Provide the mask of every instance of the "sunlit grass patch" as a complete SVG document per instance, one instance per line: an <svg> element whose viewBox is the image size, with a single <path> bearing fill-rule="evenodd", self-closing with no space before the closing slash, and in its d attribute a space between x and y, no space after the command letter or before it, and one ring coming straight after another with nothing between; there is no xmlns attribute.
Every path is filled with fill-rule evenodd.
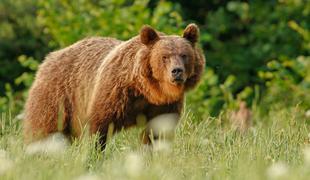
<svg viewBox="0 0 310 180"><path fill-rule="evenodd" d="M193 121L194 116L187 112L183 116L181 121L177 127L173 141L159 141L155 143L153 148L147 147L140 143L142 128L138 127L122 131L109 139L104 153L96 148L97 137L85 137L74 141L65 149L55 155L51 156L41 153L27 154L27 147L23 143L19 124L13 123L5 126L0 137L0 148L2 153L0 161L8 162L1 172L0 179L56 179L164 179L280 179L309 179L310 175L309 160L309 128L303 116L293 115L294 109L288 110L274 111L267 116L254 116L254 126L246 133L240 133L230 128L225 120L217 118L208 118L201 121ZM6 122L11 121L6 118Z"/></svg>

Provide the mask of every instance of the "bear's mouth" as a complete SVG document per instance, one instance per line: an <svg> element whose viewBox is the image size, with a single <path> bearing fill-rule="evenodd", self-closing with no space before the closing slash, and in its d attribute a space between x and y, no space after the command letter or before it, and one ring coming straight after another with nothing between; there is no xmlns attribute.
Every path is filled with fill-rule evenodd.
<svg viewBox="0 0 310 180"><path fill-rule="evenodd" d="M174 78L172 82L177 85L181 85L184 84L185 80L183 78L179 77L175 78Z"/></svg>

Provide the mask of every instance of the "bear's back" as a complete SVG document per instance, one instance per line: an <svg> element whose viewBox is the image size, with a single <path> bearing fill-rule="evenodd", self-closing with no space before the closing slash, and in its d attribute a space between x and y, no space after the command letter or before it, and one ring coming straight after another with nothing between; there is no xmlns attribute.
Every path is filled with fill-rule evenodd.
<svg viewBox="0 0 310 180"><path fill-rule="evenodd" d="M104 58L115 46L119 45L122 41L112 38L94 37L86 38L75 43L63 49L58 50L53 52L48 55L40 66L36 77L36 81L40 81L51 82L55 83L58 82L62 82L68 85L75 86L79 84L84 78L89 78L94 75L99 67Z"/></svg>
<svg viewBox="0 0 310 180"><path fill-rule="evenodd" d="M75 43L67 47L53 52L47 55L44 61L39 69L39 74L41 69L45 68L44 73L45 75L47 72L46 70L56 71L64 68L72 70L75 68L85 68L85 70L96 68L104 58L115 46L119 45L122 41L113 38L95 37L86 38ZM47 66L50 68L45 67Z"/></svg>
<svg viewBox="0 0 310 180"><path fill-rule="evenodd" d="M36 98L37 91L44 93L46 98L62 99L68 99L70 103L74 106L78 117L85 113L93 89L97 71L104 59L114 47L115 47L123 42L114 38L92 37L91 38L87 38L77 42L65 48L53 52L48 55L40 66L33 85L30 91L30 98ZM81 112L82 108L84 112Z"/></svg>

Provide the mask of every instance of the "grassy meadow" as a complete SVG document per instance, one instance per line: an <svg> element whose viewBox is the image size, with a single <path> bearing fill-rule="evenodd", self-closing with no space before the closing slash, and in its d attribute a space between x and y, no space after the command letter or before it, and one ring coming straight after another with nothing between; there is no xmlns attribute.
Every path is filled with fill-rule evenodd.
<svg viewBox="0 0 310 180"><path fill-rule="evenodd" d="M245 133L239 133L231 128L227 117L223 114L217 118L207 118L198 123L195 123L193 114L186 109L181 121L177 128L174 140L170 142L160 141L154 144L152 148L141 145L139 139L142 128L138 127L123 131L110 138L105 153L96 150L95 145L96 137L85 137L81 140L75 141L70 145L61 144L53 142L51 146L52 151L37 153L28 153L22 139L20 121L6 115L1 115L0 160L0 180L13 179L51 179L55 180L70 179L84 180L107 179L214 179L310 179L310 137L307 116L297 106L293 108L273 110L266 116L261 116L259 112L253 112L253 126Z"/></svg>

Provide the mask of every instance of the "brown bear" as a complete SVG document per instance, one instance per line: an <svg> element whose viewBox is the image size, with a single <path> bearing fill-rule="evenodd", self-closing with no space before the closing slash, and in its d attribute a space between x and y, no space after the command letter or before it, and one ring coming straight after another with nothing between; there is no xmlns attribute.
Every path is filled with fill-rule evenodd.
<svg viewBox="0 0 310 180"><path fill-rule="evenodd" d="M201 77L205 61L202 51L196 45L199 38L199 30L196 24L189 24L184 31L182 37L174 35L169 35L159 32L148 26L143 26L138 35L126 41L119 40L112 38L94 37L84 39L66 48L50 53L40 66L33 84L29 92L29 96L25 106L24 136L27 143L37 140L55 132L61 132L71 137L79 137L84 132L84 128L88 126L88 130L91 134L100 133L100 143L104 146L108 130L109 124L113 123L116 131L136 124L136 117L142 113L148 120L158 115L166 113L180 113L183 105L184 93L195 86Z"/></svg>

